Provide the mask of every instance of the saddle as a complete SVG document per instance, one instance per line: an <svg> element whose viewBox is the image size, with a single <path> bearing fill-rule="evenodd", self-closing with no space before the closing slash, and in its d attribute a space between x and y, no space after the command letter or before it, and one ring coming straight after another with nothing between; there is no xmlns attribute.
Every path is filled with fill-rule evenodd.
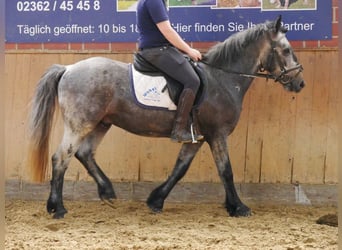
<svg viewBox="0 0 342 250"><path fill-rule="evenodd" d="M142 57L139 53L134 53L134 60L133 65L135 69L143 74L154 76L163 76L166 80L166 86L162 89L163 93L167 89L170 97L174 104L178 104L179 97L183 89L183 85L176 80L162 72L157 68ZM197 63L192 60L186 55L184 55L185 57L190 63L199 77L201 83L195 99L194 106L198 105L203 98L205 88L207 84L207 79L205 74L203 70Z"/></svg>

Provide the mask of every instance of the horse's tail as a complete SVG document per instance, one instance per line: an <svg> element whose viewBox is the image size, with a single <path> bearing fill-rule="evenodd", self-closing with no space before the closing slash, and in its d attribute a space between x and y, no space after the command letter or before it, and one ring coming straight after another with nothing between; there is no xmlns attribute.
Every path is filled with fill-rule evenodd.
<svg viewBox="0 0 342 250"><path fill-rule="evenodd" d="M44 181L46 175L48 163L50 133L57 101L57 91L59 82L66 69L66 66L55 64L48 69L39 81L36 88L32 104L32 109L29 124L30 135L29 156L29 162L31 170L30 174L33 181L40 182Z"/></svg>

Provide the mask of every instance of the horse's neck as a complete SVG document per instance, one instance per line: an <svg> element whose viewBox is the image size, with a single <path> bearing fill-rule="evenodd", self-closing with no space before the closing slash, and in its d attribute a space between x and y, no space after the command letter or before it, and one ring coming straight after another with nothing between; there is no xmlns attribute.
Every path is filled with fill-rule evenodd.
<svg viewBox="0 0 342 250"><path fill-rule="evenodd" d="M261 62L264 61L265 56L269 49L265 40L261 40L256 43L252 44L246 48L246 50L241 53L241 55L236 62L229 64L227 71L239 72L241 80L236 83L237 87L240 87L243 96L250 86L254 79L254 75L259 71Z"/></svg>
<svg viewBox="0 0 342 250"><path fill-rule="evenodd" d="M269 48L268 47L263 45L264 44L256 44L248 46L244 51L242 51L240 55L236 61L231 63L227 67L233 70L231 71L239 72L252 75L256 73L259 70L261 62L264 60L265 55L267 52Z"/></svg>

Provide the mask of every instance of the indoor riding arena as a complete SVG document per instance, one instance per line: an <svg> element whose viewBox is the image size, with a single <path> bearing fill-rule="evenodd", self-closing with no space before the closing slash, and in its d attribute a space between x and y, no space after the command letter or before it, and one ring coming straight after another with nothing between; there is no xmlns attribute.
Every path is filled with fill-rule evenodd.
<svg viewBox="0 0 342 250"><path fill-rule="evenodd" d="M233 250L268 249L277 250L338 249L337 207L338 193L338 106L342 99L338 97L338 0L309 0L310 8L300 9L307 4L305 0L297 0L288 10L260 11L263 6L276 1L262 0L258 8L229 9L212 6L170 8L178 31L191 46L200 50L203 55L214 45L224 40L217 29L222 21L228 36L241 31L244 20L248 18L248 28L253 28L255 24L276 19L281 11L283 23L288 29L286 35L301 66L305 87L298 93L286 91L280 82L256 76L244 97L240 118L232 134L226 138L237 194L251 212L248 216L231 216L225 205L227 187L223 184L210 145L205 141L198 151L185 175L175 186L165 200L162 212L150 209L146 202L152 191L171 177L182 145L167 138L139 136L115 126L111 127L96 150L96 161L112 184L117 198L100 200L97 184L80 162L73 156L64 176L63 203L67 211L63 218L53 218L55 210L46 211L50 192L50 181L53 175L51 159L62 139L64 131L62 110L57 108L54 116L49 145L47 172L40 183L31 178L29 120L36 87L44 72L53 64L69 65L90 57L99 56L131 64L137 47L134 25L125 22L134 19L135 12L111 10L103 0L35 1L35 6L26 6L27 1L6 1L6 14L16 10L15 18L6 16L5 85L5 196L5 248L13 250L70 249L104 250L119 249L158 249ZM205 20L209 11L219 11L217 25L211 20ZM208 30L195 33L193 27L201 27ZM111 11L119 16L104 17ZM50 20L41 19L44 15L51 16ZM300 26L298 19L307 22ZM225 14L228 21L220 20ZM314 23L312 16L318 17Z"/></svg>

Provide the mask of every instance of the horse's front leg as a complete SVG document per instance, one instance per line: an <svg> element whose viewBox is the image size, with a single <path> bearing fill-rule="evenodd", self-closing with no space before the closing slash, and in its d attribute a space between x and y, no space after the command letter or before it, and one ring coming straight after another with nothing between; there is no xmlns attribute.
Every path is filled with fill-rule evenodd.
<svg viewBox="0 0 342 250"><path fill-rule="evenodd" d="M248 216L252 214L249 208L241 202L234 185L233 174L227 148L226 138L222 136L214 139L209 142L214 159L221 179L223 183L225 189L226 195L225 205L228 212L230 216L237 216L235 217L244 216Z"/></svg>
<svg viewBox="0 0 342 250"><path fill-rule="evenodd" d="M177 183L186 173L193 159L203 143L204 142L200 142L195 144L183 144L179 154L174 168L172 173L166 181L152 191L146 202L148 206L152 211L157 212L161 212L163 208L164 202L170 192Z"/></svg>

